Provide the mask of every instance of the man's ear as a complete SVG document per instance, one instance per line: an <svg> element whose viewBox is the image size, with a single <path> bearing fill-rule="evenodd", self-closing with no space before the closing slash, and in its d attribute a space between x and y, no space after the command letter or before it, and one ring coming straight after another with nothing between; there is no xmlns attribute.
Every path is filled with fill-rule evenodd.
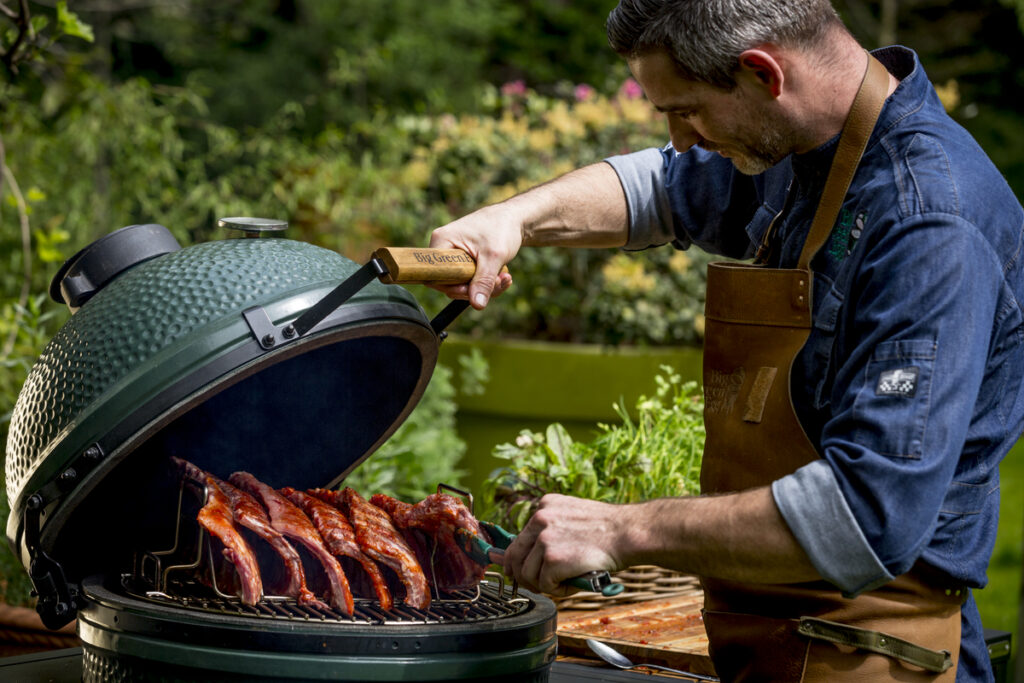
<svg viewBox="0 0 1024 683"><path fill-rule="evenodd" d="M775 56L770 51L755 48L743 52L739 57L740 70L762 86L774 98L778 98L782 92L784 86L785 76L781 65Z"/></svg>

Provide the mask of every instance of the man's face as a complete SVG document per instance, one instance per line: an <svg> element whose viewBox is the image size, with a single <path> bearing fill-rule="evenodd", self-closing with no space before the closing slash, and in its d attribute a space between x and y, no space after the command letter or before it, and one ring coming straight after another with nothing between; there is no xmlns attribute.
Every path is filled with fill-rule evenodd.
<svg viewBox="0 0 1024 683"><path fill-rule="evenodd" d="M665 114L673 147L681 153L695 145L728 158L741 173L755 175L763 172L783 159L791 150L778 121L773 121L768 108L754 103L764 99L763 93L751 92L751 87L741 82L733 91L725 91L706 84L682 78L667 53L658 51L629 60L630 69L651 103L659 111Z"/></svg>

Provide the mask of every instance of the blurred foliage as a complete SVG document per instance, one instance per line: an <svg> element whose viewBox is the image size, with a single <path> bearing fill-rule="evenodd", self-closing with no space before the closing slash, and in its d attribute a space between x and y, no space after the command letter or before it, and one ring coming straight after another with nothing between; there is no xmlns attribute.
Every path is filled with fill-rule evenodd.
<svg viewBox="0 0 1024 683"><path fill-rule="evenodd" d="M617 63L617 57L606 48L601 31L579 31L580 27L602 19L610 9L608 0L527 0L511 3L489 0L448 0L426 3L415 0L377 0L371 3L330 2L325 0L227 0L217 3L182 0L139 7L137 3L107 2L102 10L82 12L110 45L110 72L117 79L142 75L152 82L187 87L207 97L213 118L236 127L258 126L288 102L304 106L308 115L300 129L306 138L331 125L345 126L371 118L379 111L434 112L472 109L475 105L478 86L523 78L535 83L550 84L562 79L591 80Z"/></svg>
<svg viewBox="0 0 1024 683"><path fill-rule="evenodd" d="M482 114L400 117L375 146L375 164L363 167L359 187L331 189L330 181L345 175L330 162L308 170L308 187L322 193L325 185L334 196L327 202L293 193L297 204L291 214L299 226L305 226L308 239L332 239L315 225L344 224L350 227L328 246L350 253L381 241L399 244L425 244L433 227L484 204L496 202L581 165L595 162L610 154L662 143L663 126L629 79L605 96L589 85L561 86L553 96L542 95L515 81L483 93ZM516 285L484 312L463 316L452 328L470 335L499 336L595 343L677 344L698 342L702 321L705 254L673 254L670 249L641 255L611 250L576 251L527 248L510 265ZM422 299L438 309L444 302L433 291L424 291ZM363 199L353 195L377 178Z"/></svg>
<svg viewBox="0 0 1024 683"><path fill-rule="evenodd" d="M50 335L57 314L38 287L40 266L62 260L61 244L69 237L57 222L43 221L34 232L32 217L37 208L45 205L47 195L39 186L21 181L11 166L20 171L20 164L8 163L7 138L20 121L10 111L28 102L35 102L44 81L38 76L56 62L54 55L63 45L60 41L70 39L92 41L92 31L61 0L49 11L35 15L24 2L15 11L3 5L5 22L0 25L0 57L5 79L0 84L0 213L4 228L0 233L0 255L5 267L0 272L0 393L0 441L6 443L7 427L17 395L27 374ZM19 560L5 547L0 553L0 602L18 605L30 603L30 582ZM5 482L0 488L0 518L7 520L9 508Z"/></svg>

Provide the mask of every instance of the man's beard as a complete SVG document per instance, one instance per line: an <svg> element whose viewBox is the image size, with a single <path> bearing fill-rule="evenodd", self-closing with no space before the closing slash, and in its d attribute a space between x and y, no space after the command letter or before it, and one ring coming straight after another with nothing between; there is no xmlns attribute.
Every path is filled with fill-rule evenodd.
<svg viewBox="0 0 1024 683"><path fill-rule="evenodd" d="M737 170L742 174L752 176L761 174L778 163L788 155L784 137L775 126L766 126L762 131L757 141L752 145L746 146L735 156L729 158Z"/></svg>
<svg viewBox="0 0 1024 683"><path fill-rule="evenodd" d="M779 126L768 123L762 123L762 127L753 143L745 144L741 147L731 147L725 150L729 159L740 173L752 176L761 174L778 163L789 154L787 139ZM699 146L713 152L722 151L716 145L701 144Z"/></svg>

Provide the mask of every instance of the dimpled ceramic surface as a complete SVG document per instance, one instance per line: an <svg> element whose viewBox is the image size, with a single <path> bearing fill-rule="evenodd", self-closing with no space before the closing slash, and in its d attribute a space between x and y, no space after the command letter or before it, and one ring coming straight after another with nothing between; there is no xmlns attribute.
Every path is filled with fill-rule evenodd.
<svg viewBox="0 0 1024 683"><path fill-rule="evenodd" d="M132 378L178 348L185 348L228 324L237 324L243 310L285 299L301 292L335 284L355 272L359 266L333 252L304 243L281 239L236 239L201 244L145 262L119 276L72 316L46 347L24 384L12 416L6 451L6 491L12 506L39 461L51 457L63 462L76 454L61 451L83 447L74 439L68 439L86 411L94 415ZM350 301L402 303L420 311L415 299L405 290L373 281ZM111 426L120 416L109 415Z"/></svg>

